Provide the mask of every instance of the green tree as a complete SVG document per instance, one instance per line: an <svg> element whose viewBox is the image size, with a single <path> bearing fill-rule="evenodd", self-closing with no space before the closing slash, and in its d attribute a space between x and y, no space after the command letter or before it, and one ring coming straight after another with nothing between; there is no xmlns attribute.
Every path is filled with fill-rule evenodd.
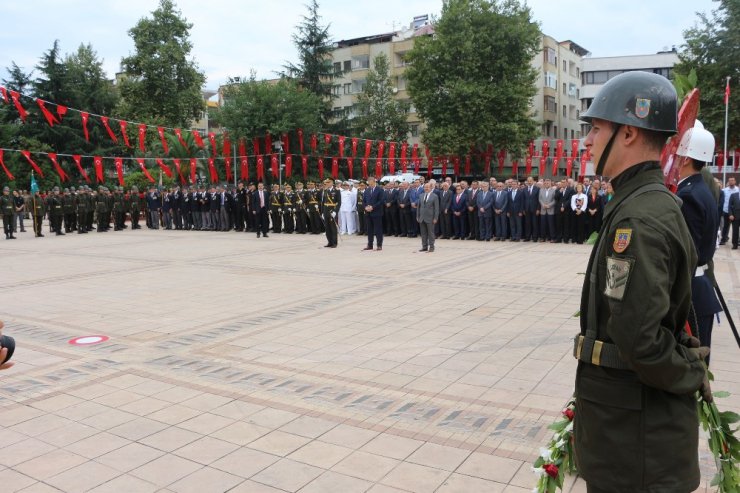
<svg viewBox="0 0 740 493"><path fill-rule="evenodd" d="M319 13L319 4L317 0L311 0L311 5L307 5L308 13L304 15L301 23L296 27L297 31L293 36L293 42L298 51L298 63L287 62L284 68L287 76L297 79L299 86L320 97L324 102L322 116L325 124L330 117L331 101L334 97L332 93L332 82L335 76L331 55L333 48L328 25L322 25Z"/></svg>
<svg viewBox="0 0 740 493"><path fill-rule="evenodd" d="M516 0L444 0L441 16L434 25L435 33L434 37L419 37L408 55L408 60L411 64L407 71L408 89L419 114L428 125L422 138L433 154L465 154L473 147L481 149L488 144L521 155L529 141L537 135L538 125L530 116L531 102L536 93L536 74L531 65L532 58L537 53L541 34L538 25L532 20L530 9Z"/></svg>
<svg viewBox="0 0 740 493"><path fill-rule="evenodd" d="M355 109L358 115L352 123L355 128L359 130L362 137L375 140L393 140L397 141L406 140L410 127L407 121L407 115L411 104L407 101L399 101L394 98L395 89L390 78L390 65L387 56L382 53L373 58L373 67L368 73L364 90L358 97Z"/></svg>
<svg viewBox="0 0 740 493"><path fill-rule="evenodd" d="M301 88L295 80L283 78L276 82L257 81L253 75L245 81L231 79L224 90L224 104L217 113L212 116L213 120L227 129L233 137L260 137L268 133L274 135L292 132L301 127L306 134L318 131L321 127L320 114L324 104L319 96Z"/></svg>
<svg viewBox="0 0 740 493"><path fill-rule="evenodd" d="M192 47L188 36L193 24L187 22L172 0L160 0L158 8L152 12L151 18L143 18L128 32L135 44L135 53L122 59L123 76L120 83L121 103L118 112L126 118L138 121L156 122L175 127L188 127L193 120L200 117L206 106L200 91L205 82L205 76L198 68L196 62L189 57Z"/></svg>
<svg viewBox="0 0 740 493"><path fill-rule="evenodd" d="M685 44L679 55L680 61L675 68L676 77L687 77L693 68L696 72L697 83L701 96L700 118L705 127L715 135L721 148L724 131L725 112L724 97L727 76L731 77L732 90L729 105L729 116L728 143L730 149L740 144L740 83L740 0L718 0L719 7L710 14L698 13L699 21L695 26L684 31Z"/></svg>

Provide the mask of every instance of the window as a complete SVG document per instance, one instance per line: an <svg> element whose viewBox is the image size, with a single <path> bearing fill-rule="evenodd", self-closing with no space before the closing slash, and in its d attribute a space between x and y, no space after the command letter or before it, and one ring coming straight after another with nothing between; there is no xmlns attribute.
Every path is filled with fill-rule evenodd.
<svg viewBox="0 0 740 493"><path fill-rule="evenodd" d="M579 99L580 99L580 89L576 88L576 98Z"/></svg>
<svg viewBox="0 0 740 493"><path fill-rule="evenodd" d="M562 91L563 95L566 95L567 93L567 85L566 83L562 83Z"/></svg>
<svg viewBox="0 0 740 493"><path fill-rule="evenodd" d="M563 117L567 117L567 107L566 105L562 105L562 115Z"/></svg>
<svg viewBox="0 0 740 493"><path fill-rule="evenodd" d="M402 76L398 76L397 81L397 88L399 91L407 89L406 88L406 78Z"/></svg>
<svg viewBox="0 0 740 493"><path fill-rule="evenodd" d="M544 62L553 65L557 65L557 58L555 50L552 48L547 47L544 51Z"/></svg>
<svg viewBox="0 0 740 493"><path fill-rule="evenodd" d="M575 137L575 133L573 129L571 129L571 139L574 139Z"/></svg>
<svg viewBox="0 0 740 493"><path fill-rule="evenodd" d="M334 70L334 74L340 74L342 70L342 66L341 62L334 62L333 66Z"/></svg>
<svg viewBox="0 0 740 493"><path fill-rule="evenodd" d="M553 89L557 90L557 75L551 72L545 72L545 86Z"/></svg>
<svg viewBox="0 0 740 493"><path fill-rule="evenodd" d="M544 96L544 109L546 112L555 113L557 112L557 105L554 97L550 96Z"/></svg>
<svg viewBox="0 0 740 493"><path fill-rule="evenodd" d="M598 71L592 73L593 78L593 82L591 83L598 84L603 84L607 82L608 78L608 73L605 71Z"/></svg>
<svg viewBox="0 0 740 493"><path fill-rule="evenodd" d="M567 61L565 60L562 61L563 68L563 72L567 72Z"/></svg>
<svg viewBox="0 0 740 493"><path fill-rule="evenodd" d="M418 137L419 135L419 125L417 124L414 124L410 125L410 131L411 137Z"/></svg>
<svg viewBox="0 0 740 493"><path fill-rule="evenodd" d="M576 77L579 78L580 78L580 68L576 67Z"/></svg>
<svg viewBox="0 0 740 493"><path fill-rule="evenodd" d="M352 62L351 60L348 60L344 61L343 71L346 72L350 72L352 68Z"/></svg>
<svg viewBox="0 0 740 493"><path fill-rule="evenodd" d="M332 88L332 94L336 96L339 96L340 94L341 86L339 85L333 85Z"/></svg>
<svg viewBox="0 0 740 493"><path fill-rule="evenodd" d="M577 96L577 88L575 83L570 83L568 86L568 95L574 97L572 96Z"/></svg>
<svg viewBox="0 0 740 493"><path fill-rule="evenodd" d="M366 80L364 79L360 79L362 80L356 80L352 82L352 92L353 94L357 93L361 93L364 92L364 88L366 84Z"/></svg>
<svg viewBox="0 0 740 493"><path fill-rule="evenodd" d="M558 128L557 126L553 126L554 130L553 137L556 138L558 137Z"/></svg>
<svg viewBox="0 0 740 493"><path fill-rule="evenodd" d="M352 58L352 70L359 70L368 69L370 65L369 55L362 55L360 56L356 56Z"/></svg>
<svg viewBox="0 0 740 493"><path fill-rule="evenodd" d="M350 83L345 83L343 86L343 94L348 95L352 93L352 84Z"/></svg>
<svg viewBox="0 0 740 493"><path fill-rule="evenodd" d="M566 138L567 140L568 130L569 129L565 128L563 129L564 133L564 138Z"/></svg>

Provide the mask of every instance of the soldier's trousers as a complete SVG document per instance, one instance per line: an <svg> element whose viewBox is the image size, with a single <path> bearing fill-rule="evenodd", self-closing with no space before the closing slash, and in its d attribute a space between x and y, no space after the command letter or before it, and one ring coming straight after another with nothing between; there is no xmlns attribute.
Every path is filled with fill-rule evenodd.
<svg viewBox="0 0 740 493"><path fill-rule="evenodd" d="M358 232L361 236L366 234L366 223L365 212L364 208L358 208L357 214L358 216L358 223L357 221L358 228Z"/></svg>
<svg viewBox="0 0 740 493"><path fill-rule="evenodd" d="M94 211L88 211L87 214L87 229L88 231L92 231L94 220Z"/></svg>
<svg viewBox="0 0 740 493"><path fill-rule="evenodd" d="M301 234L306 233L307 229L307 219L305 210L297 209L295 214L296 226L296 232Z"/></svg>
<svg viewBox="0 0 740 493"><path fill-rule="evenodd" d="M275 233L280 233L282 229L282 220L279 207L271 207L270 213L270 217L272 222L272 231Z"/></svg>
<svg viewBox="0 0 740 493"><path fill-rule="evenodd" d="M325 226L326 230L325 233L329 246L337 246L338 242L338 232L337 225L334 219L329 213L325 213L323 217L324 217ZM378 220L380 221L380 217Z"/></svg>
<svg viewBox="0 0 740 493"><path fill-rule="evenodd" d="M137 210L131 210L130 214L131 216L131 220L132 230L134 229L138 229L139 215L140 217L139 210L135 209Z"/></svg>
<svg viewBox="0 0 740 493"><path fill-rule="evenodd" d="M61 215L52 215L51 219L52 223L52 229L54 233L60 234L62 231L62 226L63 216Z"/></svg>
<svg viewBox="0 0 740 493"><path fill-rule="evenodd" d="M32 215L33 222L33 226L34 232L37 237L41 235L42 234L42 230L43 216L38 215L34 215L33 217Z"/></svg>
<svg viewBox="0 0 740 493"><path fill-rule="evenodd" d="M321 231L321 219L318 211L314 210L309 212L309 217L311 229L311 234L319 234Z"/></svg>
<svg viewBox="0 0 740 493"><path fill-rule="evenodd" d="M235 229L238 231L243 231L245 227L245 221L246 207L240 204L236 207L235 222Z"/></svg>
<svg viewBox="0 0 740 493"><path fill-rule="evenodd" d="M63 217L64 225L64 231L68 233L72 231L73 227L73 222L74 214L72 213L65 213Z"/></svg>
<svg viewBox="0 0 740 493"><path fill-rule="evenodd" d="M174 210L173 208L174 227L179 230L182 229L183 225L182 216L182 211L179 209L175 208Z"/></svg>
<svg viewBox="0 0 740 493"><path fill-rule="evenodd" d="M288 212L283 216L284 228L285 232L289 234L293 233L295 228L294 217L292 213Z"/></svg>
<svg viewBox="0 0 740 493"><path fill-rule="evenodd" d="M13 224L14 218L13 214L3 214L3 222L4 232L6 236L6 238L13 234Z"/></svg>

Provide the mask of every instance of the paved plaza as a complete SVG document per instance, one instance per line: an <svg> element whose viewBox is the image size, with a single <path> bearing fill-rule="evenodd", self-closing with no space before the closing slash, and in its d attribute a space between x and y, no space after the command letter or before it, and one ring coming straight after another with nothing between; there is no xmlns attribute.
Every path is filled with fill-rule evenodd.
<svg viewBox="0 0 740 493"><path fill-rule="evenodd" d="M1 493L93 492L376 493L414 492L465 493L530 492L535 482L530 465L552 433L547 430L571 395L576 365L571 353L583 277L590 246L439 241L436 253L417 253L419 240L387 238L382 252L361 252L365 239L343 236L338 249L324 249L324 236L276 235L257 240L254 234L128 230L116 232L35 239L29 231L0 244L1 318L18 345L13 369L0 373L0 489ZM712 363L717 380L712 387L734 393L719 403L723 409L740 410L740 355L724 318L715 329ZM715 256L718 280L737 319L740 297L740 256L723 246ZM705 490L715 469L702 437L700 452ZM109 336L100 344L72 345L67 341L84 336ZM585 492L584 483L570 479L564 491Z"/></svg>

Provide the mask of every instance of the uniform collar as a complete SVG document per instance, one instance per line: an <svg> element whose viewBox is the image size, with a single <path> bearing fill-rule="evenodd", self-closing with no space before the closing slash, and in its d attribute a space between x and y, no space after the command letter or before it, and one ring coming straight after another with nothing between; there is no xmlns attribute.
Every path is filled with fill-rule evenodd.
<svg viewBox="0 0 740 493"><path fill-rule="evenodd" d="M660 184L664 183L662 171L657 161L647 161L631 167L610 181L615 191L613 198L608 202L604 212L604 220L620 205L622 201L636 190L642 186L649 183L656 183Z"/></svg>

